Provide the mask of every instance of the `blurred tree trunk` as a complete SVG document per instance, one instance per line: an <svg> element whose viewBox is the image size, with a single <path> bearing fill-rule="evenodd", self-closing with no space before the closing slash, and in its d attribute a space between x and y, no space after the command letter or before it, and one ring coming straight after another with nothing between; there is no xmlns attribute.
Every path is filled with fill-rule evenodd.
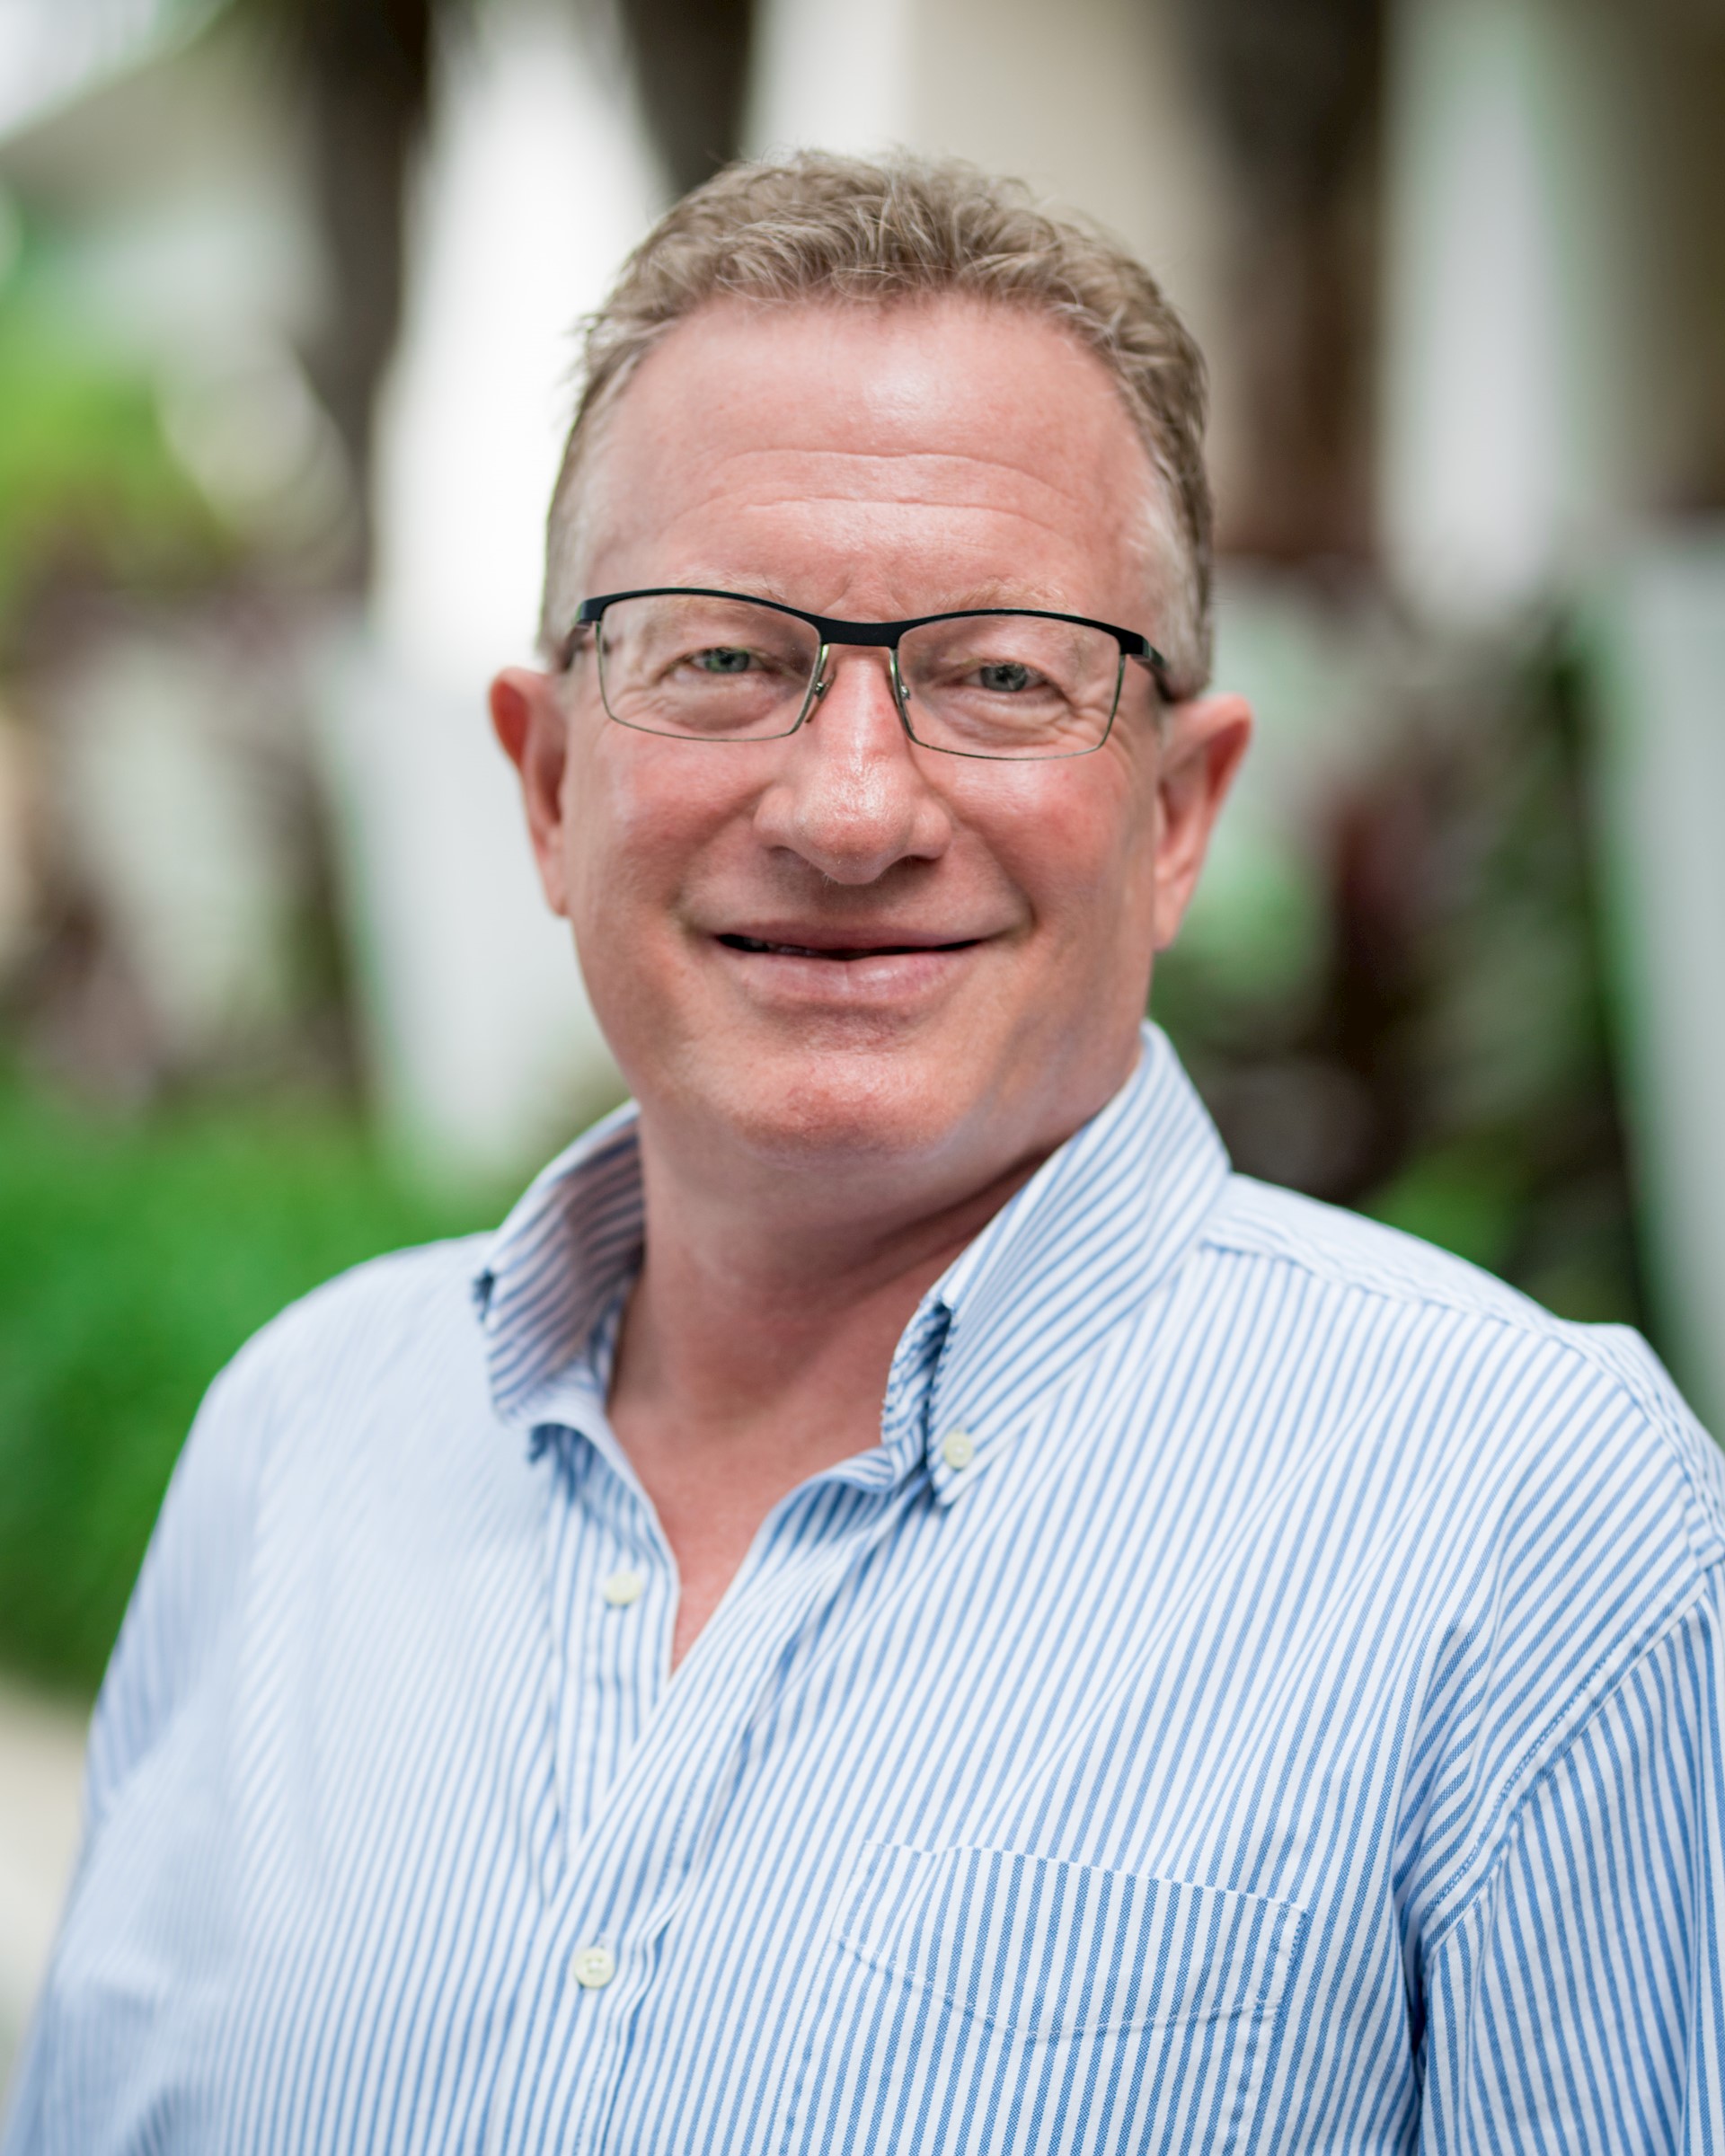
<svg viewBox="0 0 1725 2156"><path fill-rule="evenodd" d="M303 105L310 138L314 208L325 254L329 294L323 324L305 360L314 386L338 428L354 474L362 518L361 539L347 569L353 586L362 588L370 566L369 483L376 393L399 331L404 280L404 220L407 171L429 111L434 48L438 26L466 12L468 0L248 0L252 12L279 45Z"/></svg>
<svg viewBox="0 0 1725 2156"><path fill-rule="evenodd" d="M1211 118L1227 154L1236 191L1234 337L1245 370L1248 489L1218 535L1226 550L1296 561L1315 556L1368 557L1373 550L1373 375L1376 321L1377 162L1382 110L1386 0L1174 0Z"/></svg>
<svg viewBox="0 0 1725 2156"><path fill-rule="evenodd" d="M739 154L751 51L751 0L618 0L622 22L632 57L646 124L677 194L694 187Z"/></svg>
<svg viewBox="0 0 1725 2156"><path fill-rule="evenodd" d="M305 109L311 143L316 217L323 237L329 282L327 320L305 361L342 438L362 504L367 499L376 392L399 332L404 283L406 184L411 163L431 112L438 44L459 31L482 0L244 0L280 50ZM695 185L737 153L748 82L749 0L616 0L648 128L678 191ZM353 586L362 588L369 569L370 533L367 525L347 571Z"/></svg>

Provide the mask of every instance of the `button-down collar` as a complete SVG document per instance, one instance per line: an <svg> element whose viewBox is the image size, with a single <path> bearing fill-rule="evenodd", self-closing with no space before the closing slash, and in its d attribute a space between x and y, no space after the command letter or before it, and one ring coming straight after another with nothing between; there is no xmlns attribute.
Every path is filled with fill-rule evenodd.
<svg viewBox="0 0 1725 2156"><path fill-rule="evenodd" d="M1176 1268L1226 1183L1227 1159L1214 1127L1159 1029L1146 1024L1138 1061L1128 1083L1017 1192L925 1295L897 1347L883 1405L882 1444L893 1481L923 1462L942 1503L973 1486L1031 1403L1077 1365L1102 1336ZM643 1232L637 1117L629 1104L573 1144L536 1179L493 1239L474 1284L495 1406L503 1421L518 1429L553 1419L568 1375L640 1267Z"/></svg>

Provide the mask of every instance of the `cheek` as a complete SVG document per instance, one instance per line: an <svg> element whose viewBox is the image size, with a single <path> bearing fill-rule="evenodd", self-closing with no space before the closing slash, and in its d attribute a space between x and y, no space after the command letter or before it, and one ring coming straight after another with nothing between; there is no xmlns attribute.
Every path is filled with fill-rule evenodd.
<svg viewBox="0 0 1725 2156"><path fill-rule="evenodd" d="M686 855L689 841L684 827L698 816L701 793L666 771L649 743L646 755L632 754L635 745L624 739L619 750L607 737L617 729L608 729L587 739L581 755L571 756L565 774L563 804L568 865L577 931L602 932L606 923L655 897L661 905L678 858Z"/></svg>
<svg viewBox="0 0 1725 2156"><path fill-rule="evenodd" d="M564 825L570 923L587 992L602 1030L632 1090L638 1091L676 1026L677 950L669 931L688 843L679 832L679 817L687 817L690 791L655 780L646 760L616 755L606 743L571 761L564 786Z"/></svg>
<svg viewBox="0 0 1725 2156"><path fill-rule="evenodd" d="M998 767L1005 781L991 796L970 804L975 826L1010 879L1023 891L1042 930L1065 954L1075 947L1101 958L1115 944L1147 934L1154 892L1154 791L1133 760L1101 761L1106 750L1082 773L1074 766Z"/></svg>

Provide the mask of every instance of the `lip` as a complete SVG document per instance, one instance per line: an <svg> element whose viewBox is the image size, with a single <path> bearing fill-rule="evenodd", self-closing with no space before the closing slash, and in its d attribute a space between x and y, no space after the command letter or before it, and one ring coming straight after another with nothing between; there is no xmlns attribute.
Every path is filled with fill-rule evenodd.
<svg viewBox="0 0 1725 2156"><path fill-rule="evenodd" d="M907 1012L920 1004L936 1003L957 984L991 938L942 938L929 932L774 923L716 932L710 946L750 1000L795 1007Z"/></svg>
<svg viewBox="0 0 1725 2156"><path fill-rule="evenodd" d="M715 941L743 956L782 957L845 965L888 958L960 952L973 948L984 940L981 936L950 937L889 927L844 929L793 923L772 923L716 932Z"/></svg>

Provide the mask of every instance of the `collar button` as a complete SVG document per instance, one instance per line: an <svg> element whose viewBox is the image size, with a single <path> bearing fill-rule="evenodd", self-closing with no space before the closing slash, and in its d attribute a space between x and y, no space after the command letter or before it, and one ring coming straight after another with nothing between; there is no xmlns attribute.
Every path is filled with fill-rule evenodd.
<svg viewBox="0 0 1725 2156"><path fill-rule="evenodd" d="M947 1435L941 1445L941 1456L947 1467L955 1472L960 1472L971 1466L976 1455L976 1445L970 1435L962 1429L955 1429Z"/></svg>

